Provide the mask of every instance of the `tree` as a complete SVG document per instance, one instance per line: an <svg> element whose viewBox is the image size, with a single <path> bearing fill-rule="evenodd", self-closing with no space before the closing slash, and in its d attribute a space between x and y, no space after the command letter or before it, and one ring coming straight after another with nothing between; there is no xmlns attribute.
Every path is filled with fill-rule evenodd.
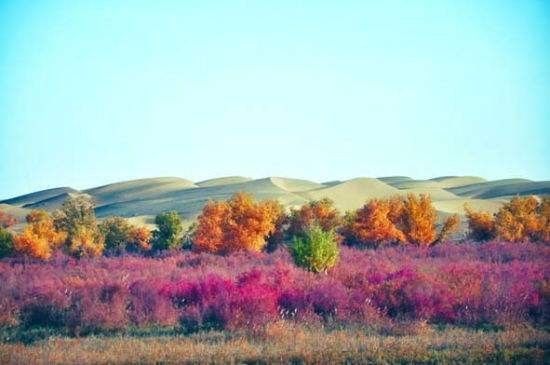
<svg viewBox="0 0 550 365"><path fill-rule="evenodd" d="M431 203L431 198L426 194L421 194L417 196L413 194L408 194L404 202L403 220L404 224L403 231L406 236L407 242L419 245L430 245L437 239L436 224L437 214Z"/></svg>
<svg viewBox="0 0 550 365"><path fill-rule="evenodd" d="M97 228L81 225L73 233L70 240L70 243L67 247L68 253L78 258L85 257L93 257L100 256L103 252L105 245L103 237Z"/></svg>
<svg viewBox="0 0 550 365"><path fill-rule="evenodd" d="M514 242L529 240L534 241L542 239L545 224L547 223L548 217L544 215L544 208L540 208L544 204L544 200L541 204L534 196L528 197L515 197L501 207L495 216L495 228L497 236L502 239L507 241Z"/></svg>
<svg viewBox="0 0 550 365"><path fill-rule="evenodd" d="M0 228L8 228L16 224L17 223L17 219L13 216L1 210L0 211Z"/></svg>
<svg viewBox="0 0 550 365"><path fill-rule="evenodd" d="M335 208L332 200L326 198L324 199L310 202L303 205L300 209L292 211L289 220L288 234L291 237L305 233L307 229L316 224L324 230L335 230L341 224L342 218L340 212Z"/></svg>
<svg viewBox="0 0 550 365"><path fill-rule="evenodd" d="M540 218L540 224L541 228L538 236L536 239L543 242L550 242L550 197L544 197L538 207L537 212Z"/></svg>
<svg viewBox="0 0 550 365"><path fill-rule="evenodd" d="M151 231L144 227L132 227L129 234L129 247L131 251L147 251L151 249L151 237L152 239Z"/></svg>
<svg viewBox="0 0 550 365"><path fill-rule="evenodd" d="M496 238L511 242L525 241L529 240L534 242L539 241L546 242L550 242L550 198L545 197L540 200L533 196L527 197L518 197L513 198L508 202L502 205L498 212L492 215L486 212L474 212L467 206L465 206L471 238L481 241Z"/></svg>
<svg viewBox="0 0 550 365"><path fill-rule="evenodd" d="M184 230L182 221L179 215L176 211L162 213L156 216L155 221L157 229L153 231L153 250L173 250L181 247L182 243Z"/></svg>
<svg viewBox="0 0 550 365"><path fill-rule="evenodd" d="M404 242L406 238L405 234L397 228L390 218L390 204L388 200L373 199L360 208L353 214L347 216L347 221L346 225L342 231L348 243L355 244L373 245L377 246L381 244L388 243Z"/></svg>
<svg viewBox="0 0 550 365"><path fill-rule="evenodd" d="M449 216L444 222L436 240L437 243L442 242L449 238L449 236L456 232L457 232L460 227L460 219L458 215L456 214L452 214L454 215Z"/></svg>
<svg viewBox="0 0 550 365"><path fill-rule="evenodd" d="M339 258L339 254L338 239L336 233L332 230L326 231L317 225L309 228L302 234L294 237L294 242L291 248L296 264L314 272L325 272L336 264Z"/></svg>
<svg viewBox="0 0 550 365"><path fill-rule="evenodd" d="M36 258L46 260L50 258L53 252L63 244L67 236L66 232L57 230L55 226L52 218L47 212L40 210L34 210L27 215L26 220L28 224L20 235L16 235L13 240L13 244L15 251Z"/></svg>
<svg viewBox="0 0 550 365"><path fill-rule="evenodd" d="M99 229L94 210L95 204L92 198L86 195L78 195L80 196L72 197L64 202L59 210L55 211L53 215L54 219L55 227L59 230L67 232L66 248L69 253L77 257L90 256L96 256L101 254L104 248L104 238Z"/></svg>
<svg viewBox="0 0 550 365"><path fill-rule="evenodd" d="M467 205L465 205L466 216L469 230L468 235L471 239L478 241L486 241L495 238L496 234L494 216L487 212L478 212L474 211Z"/></svg>
<svg viewBox="0 0 550 365"><path fill-rule="evenodd" d="M376 246L382 244L409 243L417 245L432 245L439 242L457 229L459 225L458 216L451 216L444 223L442 229L438 234L436 227L437 214L428 195L416 195L410 194L405 198L397 196L387 199L373 199L353 213L347 213L344 219L344 225L340 231L348 244L360 244Z"/></svg>
<svg viewBox="0 0 550 365"><path fill-rule="evenodd" d="M227 253L242 250L260 252L266 245L266 239L276 230L276 224L282 213L282 209L279 203L275 201L256 202L250 194L238 193L225 202L211 202L207 203L198 219L197 227L193 239L193 244L198 250L216 253Z"/></svg>
<svg viewBox="0 0 550 365"><path fill-rule="evenodd" d="M0 228L0 258L4 257L9 256L13 253L14 249L13 244L13 237L11 233L5 229L1 227Z"/></svg>

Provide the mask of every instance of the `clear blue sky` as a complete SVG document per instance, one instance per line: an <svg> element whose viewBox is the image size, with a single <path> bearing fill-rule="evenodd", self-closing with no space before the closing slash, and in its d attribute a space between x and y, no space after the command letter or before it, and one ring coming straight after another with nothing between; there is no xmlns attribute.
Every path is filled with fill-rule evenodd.
<svg viewBox="0 0 550 365"><path fill-rule="evenodd" d="M488 178L526 177L537 180L550 179L550 1L542 1L276 1L43 1L0 1L0 198L58 186L84 188L126 179L156 176L178 176L196 180L226 175L300 177L319 181L364 176L405 175L421 178L443 175L478 175Z"/></svg>

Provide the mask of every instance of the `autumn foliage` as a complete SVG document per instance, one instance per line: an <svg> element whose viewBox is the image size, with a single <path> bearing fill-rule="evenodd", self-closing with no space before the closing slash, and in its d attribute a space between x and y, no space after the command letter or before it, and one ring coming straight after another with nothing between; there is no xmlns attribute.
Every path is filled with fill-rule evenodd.
<svg viewBox="0 0 550 365"><path fill-rule="evenodd" d="M76 257L93 256L101 255L105 247L105 240L104 236L100 230L96 219L94 210L95 206L94 201L88 196L82 195L66 200L62 205L60 209L53 213L55 227L61 231L67 232L65 247L68 253Z"/></svg>
<svg viewBox="0 0 550 365"><path fill-rule="evenodd" d="M300 209L293 210L289 218L288 233L290 237L302 235L309 229L314 226L318 226L325 231L336 230L340 224L342 220L340 212L334 207L334 202L327 198L317 201L313 201L303 205Z"/></svg>
<svg viewBox="0 0 550 365"><path fill-rule="evenodd" d="M493 215L487 212L475 212L466 206L470 238L478 240L486 240L496 238L511 242L528 241L537 241L550 242L550 198L544 198L540 201L536 198L532 196L530 197L515 197L505 204Z"/></svg>
<svg viewBox="0 0 550 365"><path fill-rule="evenodd" d="M282 213L281 205L275 201L269 201L256 202L250 195L243 193L237 193L229 201L212 201L207 203L198 219L198 224L193 237L193 243L198 250L215 253L227 253L242 250L259 252L265 247L267 237L275 230L277 221Z"/></svg>
<svg viewBox="0 0 550 365"><path fill-rule="evenodd" d="M431 245L441 241L458 229L459 225L459 218L455 215L448 218L444 223L442 228L438 234L436 227L437 214L431 203L429 195L417 195L409 194L406 198L396 197L388 199L375 199L368 202L354 213L348 216L341 232L345 236L347 243L372 245L376 246L389 243L411 243L417 245Z"/></svg>
<svg viewBox="0 0 550 365"><path fill-rule="evenodd" d="M0 228L8 228L16 224L17 223L17 219L13 216L8 213L4 212L5 211L0 210Z"/></svg>
<svg viewBox="0 0 550 365"><path fill-rule="evenodd" d="M46 260L50 258L53 252L63 244L67 236L65 232L56 230L52 217L46 212L39 210L34 210L27 215L26 220L28 224L20 235L16 235L13 240L13 245L15 250L20 253L35 258Z"/></svg>

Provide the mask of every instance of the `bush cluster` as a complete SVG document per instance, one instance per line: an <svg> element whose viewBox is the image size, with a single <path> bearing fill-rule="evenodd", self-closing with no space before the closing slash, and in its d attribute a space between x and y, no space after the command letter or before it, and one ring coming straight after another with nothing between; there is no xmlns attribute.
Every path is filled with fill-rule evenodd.
<svg viewBox="0 0 550 365"><path fill-rule="evenodd" d="M477 240L484 241L497 238L503 240L511 242L529 241L538 242L550 242L550 198L546 197L539 199L532 197L515 197L505 204L493 215L487 212L476 212L466 206L466 208L470 238Z"/></svg>
<svg viewBox="0 0 550 365"><path fill-rule="evenodd" d="M135 227L122 217L110 217L99 223L94 214L94 202L88 197L83 195L68 200L51 215L43 211L32 211L27 218L27 225L19 235L2 231L1 254L6 257L14 252L45 260L49 259L56 250L61 249L75 257L92 257L104 254L116 255L128 252L163 251L181 249L185 240L196 251L223 254L242 251L257 252L274 249L282 243L287 243L294 254L297 264L313 271L327 271L338 259L338 246L342 244L377 247L389 244L431 246L448 239L461 226L458 215L449 216L438 229L436 224L437 214L428 195L412 195L371 200L358 209L342 216L329 199L310 202L286 214L278 201L270 200L257 202L248 194L238 193L226 201L211 201L205 205L196 222L186 233L180 215L175 211L159 214L155 220L157 228L153 232L141 227ZM516 197L503 205L497 213L475 212L466 206L466 215L470 238L481 241L495 239L513 242L526 241L550 242L550 198ZM4 226L12 225L15 221L4 213L1 220Z"/></svg>
<svg viewBox="0 0 550 365"><path fill-rule="evenodd" d="M223 329L253 328L282 319L304 323L311 322L353 324L374 326L388 324L395 320L419 320L442 324L493 325L526 323L549 325L548 315L550 271L547 264L550 257L550 248L546 245L494 242L481 245L471 243L438 245L433 247L405 246L384 247L377 250L364 250L341 246L341 259L326 276L297 268L286 250L280 249L271 254L263 253L238 252L225 256L187 251L157 258L129 256L74 259L57 253L48 263L28 262L16 258L0 260L0 325L17 325L27 327L49 327L80 335L100 330L108 331L136 326L179 326L187 332L216 328Z"/></svg>

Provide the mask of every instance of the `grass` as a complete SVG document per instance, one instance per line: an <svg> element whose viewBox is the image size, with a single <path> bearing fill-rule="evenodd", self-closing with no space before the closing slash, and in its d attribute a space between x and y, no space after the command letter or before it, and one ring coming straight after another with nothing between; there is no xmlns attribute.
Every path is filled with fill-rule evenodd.
<svg viewBox="0 0 550 365"><path fill-rule="evenodd" d="M546 330L523 326L487 331L469 328L450 327L438 328L422 322L399 324L375 331L364 327L350 327L331 329L279 321L254 332L240 331L233 332L225 331L202 332L190 336L176 335L157 335L153 333L149 336L108 335L90 336L83 338L52 337L29 344L0 342L0 364L54 364L75 363L84 364L107 363L308 363L324 364L345 363L509 363L542 364L550 362L550 333Z"/></svg>

